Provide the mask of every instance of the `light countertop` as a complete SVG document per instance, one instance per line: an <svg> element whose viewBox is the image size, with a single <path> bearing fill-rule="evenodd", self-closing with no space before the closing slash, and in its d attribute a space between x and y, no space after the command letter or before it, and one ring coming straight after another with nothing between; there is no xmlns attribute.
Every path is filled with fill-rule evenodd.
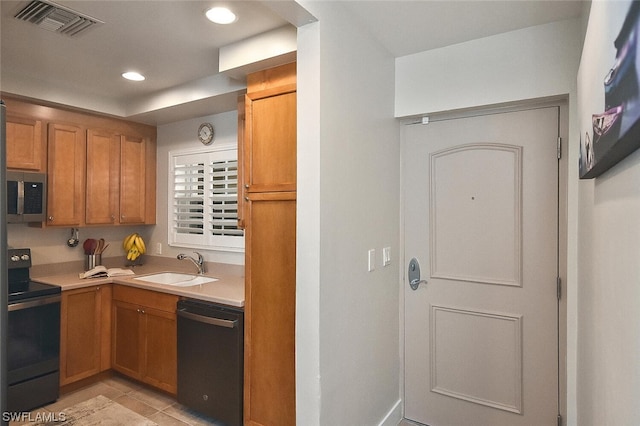
<svg viewBox="0 0 640 426"><path fill-rule="evenodd" d="M80 279L78 271L39 276L31 276L32 281L59 286L62 291L66 291L91 286L112 283L119 284L171 294L238 307L244 307L244 274L238 274L236 270L231 271L227 268L209 267L205 276L216 278L218 281L192 286L182 287L153 283L135 279L142 276L161 272L186 272L182 270L178 271L172 268L168 269L166 264L150 264L133 268L135 275L110 277Z"/></svg>

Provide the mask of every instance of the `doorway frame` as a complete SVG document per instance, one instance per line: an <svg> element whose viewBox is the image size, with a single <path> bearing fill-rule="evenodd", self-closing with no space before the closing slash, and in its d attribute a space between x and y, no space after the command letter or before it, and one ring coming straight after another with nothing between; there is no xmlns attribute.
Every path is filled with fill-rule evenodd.
<svg viewBox="0 0 640 426"><path fill-rule="evenodd" d="M422 125L434 121L449 120L504 113L547 107L558 107L559 115L558 125L559 145L557 204L558 208L557 232L558 236L557 250L559 286L558 319L557 329L558 349L558 413L560 417L558 425L567 425L567 320L568 226L569 148L570 111L568 95L539 99L525 100L496 105L489 105L460 110L431 113L418 116L398 118L400 127L408 125ZM401 411L403 421L411 421L405 417L405 309L404 285L408 285L406 274L406 266L408 262L404 248L405 241L404 234L405 203L403 174L403 166L405 155L405 140L400 132L400 201L399 258L401 262L399 270L399 323L400 389Z"/></svg>

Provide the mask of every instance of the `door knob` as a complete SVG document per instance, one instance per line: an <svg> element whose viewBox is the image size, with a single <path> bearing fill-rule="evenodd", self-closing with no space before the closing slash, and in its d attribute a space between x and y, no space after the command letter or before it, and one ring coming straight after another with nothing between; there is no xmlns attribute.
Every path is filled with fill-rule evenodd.
<svg viewBox="0 0 640 426"><path fill-rule="evenodd" d="M418 260L413 257L409 263L408 270L408 276L410 288L415 291L417 290L420 284L428 284L427 280L420 279L420 266Z"/></svg>

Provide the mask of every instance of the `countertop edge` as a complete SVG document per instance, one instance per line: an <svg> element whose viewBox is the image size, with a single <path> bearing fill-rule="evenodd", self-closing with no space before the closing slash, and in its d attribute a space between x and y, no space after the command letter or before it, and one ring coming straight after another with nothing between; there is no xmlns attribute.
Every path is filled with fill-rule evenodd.
<svg viewBox="0 0 640 426"><path fill-rule="evenodd" d="M149 290L216 303L237 307L244 308L244 277L222 277L205 274L205 276L218 279L217 281L188 287L179 287L152 283L133 279L154 273L169 272L160 270L137 275L80 279L77 273L72 273L38 277L31 277L32 281L58 286L62 292L99 285L116 284Z"/></svg>

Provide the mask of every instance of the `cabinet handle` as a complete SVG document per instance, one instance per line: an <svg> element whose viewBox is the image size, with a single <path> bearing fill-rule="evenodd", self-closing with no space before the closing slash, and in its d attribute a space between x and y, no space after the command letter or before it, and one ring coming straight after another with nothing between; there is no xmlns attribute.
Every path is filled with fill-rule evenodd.
<svg viewBox="0 0 640 426"><path fill-rule="evenodd" d="M116 218L115 215L112 214L111 217L112 222L115 221Z"/></svg>
<svg viewBox="0 0 640 426"><path fill-rule="evenodd" d="M248 188L249 190L250 186L249 184L245 184L244 186L247 190Z"/></svg>
<svg viewBox="0 0 640 426"><path fill-rule="evenodd" d="M52 222L54 220L53 216L49 216L48 219L48 220Z"/></svg>

